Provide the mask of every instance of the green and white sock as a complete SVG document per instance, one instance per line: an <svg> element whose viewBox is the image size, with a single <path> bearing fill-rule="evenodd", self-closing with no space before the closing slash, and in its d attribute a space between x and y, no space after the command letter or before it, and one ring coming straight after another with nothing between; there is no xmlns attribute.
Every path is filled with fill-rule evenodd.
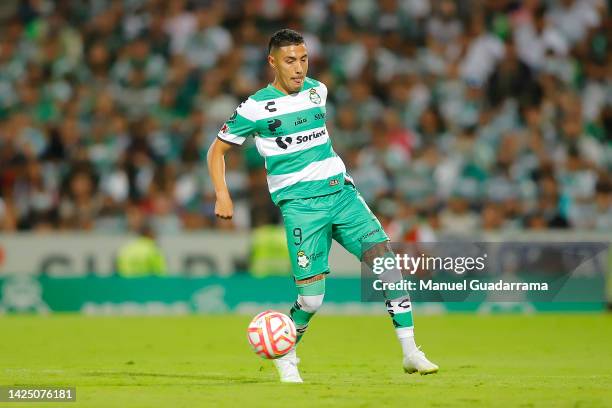
<svg viewBox="0 0 612 408"><path fill-rule="evenodd" d="M414 340L414 327L412 311L412 307L409 295L406 290L384 290L385 305L394 325L397 337L402 347L403 355L409 355L418 349ZM376 243L363 248L363 253L362 260L372 269L373 263L378 257L395 259L395 255L387 243ZM402 272L399 269L393 268L384 271L377 277L385 283L397 283L403 280Z"/></svg>
<svg viewBox="0 0 612 408"><path fill-rule="evenodd" d="M404 355L410 354L418 349L414 340L414 328L411 303L410 298L406 295L405 297L393 300L388 300L385 302L388 312L392 319L394 327Z"/></svg>
<svg viewBox="0 0 612 408"><path fill-rule="evenodd" d="M404 290L389 290L384 292L385 300L385 305L394 325L397 337L402 347L403 354L407 355L417 350L417 347L414 340L414 326L411 301L408 292ZM399 270L392 270L381 274L382 281L393 282L400 282L403 276ZM389 252L384 256L394 258L394 254Z"/></svg>

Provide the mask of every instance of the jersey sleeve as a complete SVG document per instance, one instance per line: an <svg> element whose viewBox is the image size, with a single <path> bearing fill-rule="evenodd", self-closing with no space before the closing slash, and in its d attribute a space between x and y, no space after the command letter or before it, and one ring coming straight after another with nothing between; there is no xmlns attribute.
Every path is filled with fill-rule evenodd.
<svg viewBox="0 0 612 408"><path fill-rule="evenodd" d="M217 135L218 138L228 143L236 145L242 145L246 139L248 137L257 133L256 122L256 106L255 102L248 98L245 102L241 103L230 117L221 128Z"/></svg>
<svg viewBox="0 0 612 408"><path fill-rule="evenodd" d="M327 99L328 91L327 87L323 82L319 82L319 84L321 91L323 99L325 100Z"/></svg>

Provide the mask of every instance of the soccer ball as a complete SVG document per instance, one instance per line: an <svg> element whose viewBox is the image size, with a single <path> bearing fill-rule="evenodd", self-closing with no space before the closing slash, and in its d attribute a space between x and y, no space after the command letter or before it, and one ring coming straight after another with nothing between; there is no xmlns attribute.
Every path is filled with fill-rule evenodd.
<svg viewBox="0 0 612 408"><path fill-rule="evenodd" d="M256 354L263 358L270 359L275 359L281 357L289 352L296 343L296 329L294 323L289 317L282 313L271 310L267 310L254 317L248 327L248 340Z"/></svg>

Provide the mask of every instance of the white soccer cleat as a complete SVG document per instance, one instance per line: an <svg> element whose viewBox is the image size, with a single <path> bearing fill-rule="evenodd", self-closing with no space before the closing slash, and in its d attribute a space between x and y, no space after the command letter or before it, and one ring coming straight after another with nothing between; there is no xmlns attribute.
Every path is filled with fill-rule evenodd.
<svg viewBox="0 0 612 408"><path fill-rule="evenodd" d="M439 368L438 366L427 359L424 353L419 348L417 350L408 355L404 356L403 363L403 367L405 372L409 374L413 373L418 372L422 375L433 374L438 372Z"/></svg>
<svg viewBox="0 0 612 408"><path fill-rule="evenodd" d="M302 383L303 381L300 376L297 366L299 362L299 358L297 358L296 354L295 347L285 355L279 358L273 360L274 364L278 371L280 377L280 381L284 383Z"/></svg>

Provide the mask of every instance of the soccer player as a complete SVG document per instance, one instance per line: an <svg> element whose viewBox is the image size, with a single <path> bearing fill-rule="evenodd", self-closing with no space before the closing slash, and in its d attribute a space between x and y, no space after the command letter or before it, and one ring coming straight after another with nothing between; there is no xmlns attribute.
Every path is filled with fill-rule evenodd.
<svg viewBox="0 0 612 408"><path fill-rule="evenodd" d="M335 153L325 124L327 89L324 84L306 76L308 68L307 48L300 33L288 29L283 29L274 33L269 42L268 62L275 74L274 81L242 102L221 129L208 151L208 167L216 193L215 214L227 220L233 216L233 205L225 180L224 156L231 147L242 145L248 136L253 136L259 153L265 158L268 185L272 200L280 209L283 216L292 266L298 297L290 312L298 333L298 342L304 334L312 317L322 305L325 289L325 275L329 273L328 256L333 239L361 260L371 265L375 257L393 256L387 235L356 189L340 157ZM385 293L387 309L392 319L403 353L403 368L408 373L432 374L438 371L438 366L429 361L415 344L411 303L408 292ZM295 349L275 361L282 382L302 382L297 366L298 362Z"/></svg>

